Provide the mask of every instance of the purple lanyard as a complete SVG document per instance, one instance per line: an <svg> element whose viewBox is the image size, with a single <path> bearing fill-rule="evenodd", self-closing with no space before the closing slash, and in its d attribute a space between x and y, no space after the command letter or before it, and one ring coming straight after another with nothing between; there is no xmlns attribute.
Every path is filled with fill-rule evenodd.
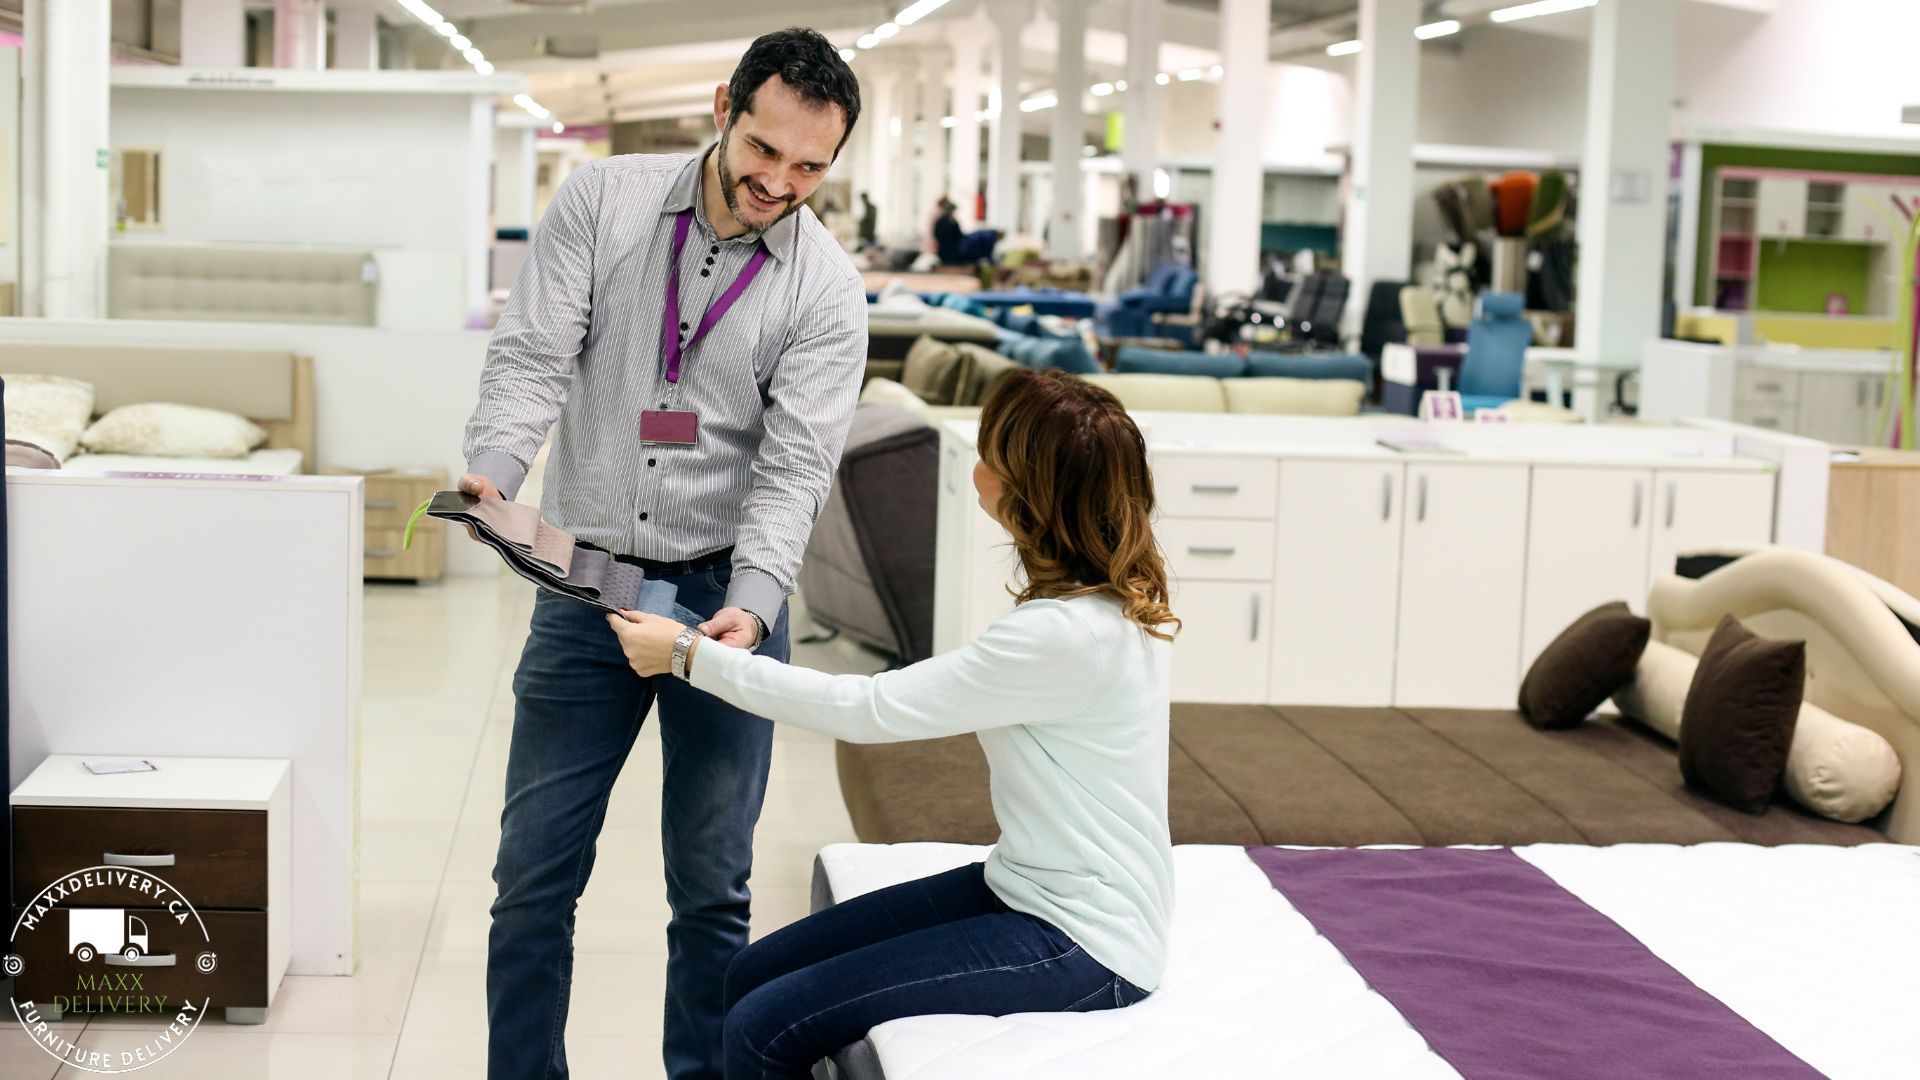
<svg viewBox="0 0 1920 1080"><path fill-rule="evenodd" d="M666 295L666 309L663 321L663 350L666 360L666 380L677 387L683 351L692 348L713 328L746 290L770 256L763 242L759 245L738 277L711 306L683 346L678 331L680 317L679 288L680 260L689 232L693 211L689 209L680 212L676 218Z"/></svg>

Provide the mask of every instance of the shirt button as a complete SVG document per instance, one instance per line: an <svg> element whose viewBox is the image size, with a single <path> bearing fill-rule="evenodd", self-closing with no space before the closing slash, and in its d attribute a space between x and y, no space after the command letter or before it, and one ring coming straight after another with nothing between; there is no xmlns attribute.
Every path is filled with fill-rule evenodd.
<svg viewBox="0 0 1920 1080"><path fill-rule="evenodd" d="M649 458L647 462L648 467L655 467L657 464L657 460L653 458Z"/></svg>
<svg viewBox="0 0 1920 1080"><path fill-rule="evenodd" d="M701 269L701 277L706 277L710 276L710 269Z"/></svg>
<svg viewBox="0 0 1920 1080"><path fill-rule="evenodd" d="M639 520L644 522L644 521L648 520L648 513L642 511L639 515Z"/></svg>
<svg viewBox="0 0 1920 1080"><path fill-rule="evenodd" d="M714 244L710 250L710 254L717 254L720 250L719 244Z"/></svg>
<svg viewBox="0 0 1920 1080"><path fill-rule="evenodd" d="M682 321L679 325L681 331L684 332L689 329L689 322Z"/></svg>

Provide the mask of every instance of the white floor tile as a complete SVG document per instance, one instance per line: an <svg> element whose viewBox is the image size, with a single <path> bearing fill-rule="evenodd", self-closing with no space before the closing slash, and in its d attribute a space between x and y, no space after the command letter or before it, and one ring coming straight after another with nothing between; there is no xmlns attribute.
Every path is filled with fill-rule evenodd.
<svg viewBox="0 0 1920 1080"><path fill-rule="evenodd" d="M38 1045L36 1037L20 1026L9 1008L4 1015L4 1026L0 1026L0 1080L49 1080L61 1069L61 1061ZM77 1041L88 1024L83 1022L63 1022L46 1026L69 1044Z"/></svg>
<svg viewBox="0 0 1920 1080"><path fill-rule="evenodd" d="M208 1020L161 1060L136 1070L142 1080L339 1080L347 1077L380 1080L388 1075L398 1038L391 1034L324 1034L278 1033L230 1028ZM152 1045L158 1032L141 1029L105 1029L90 1025L77 1041L83 1049L112 1054L117 1065L128 1056ZM68 1065L59 1072L60 1080L80 1080L97 1074Z"/></svg>
<svg viewBox="0 0 1920 1080"><path fill-rule="evenodd" d="M362 882L406 882L431 883L441 881L447 871L450 854L455 844L456 825L452 822L414 822L374 821L362 819L359 832L360 856L359 877Z"/></svg>
<svg viewBox="0 0 1920 1080"><path fill-rule="evenodd" d="M357 912L358 949L363 953L422 951L432 917L438 886L430 883L361 882Z"/></svg>
<svg viewBox="0 0 1920 1080"><path fill-rule="evenodd" d="M376 1033L397 1034L401 1029L421 958L419 951L374 952L362 951L352 977L290 976L285 979L263 1029L272 1032L351 1034Z"/></svg>

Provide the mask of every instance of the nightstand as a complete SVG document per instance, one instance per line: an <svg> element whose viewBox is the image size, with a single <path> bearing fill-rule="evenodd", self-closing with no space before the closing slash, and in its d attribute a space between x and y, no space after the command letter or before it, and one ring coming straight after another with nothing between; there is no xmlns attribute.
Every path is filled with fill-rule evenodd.
<svg viewBox="0 0 1920 1080"><path fill-rule="evenodd" d="M329 475L361 475L365 481L364 578L436 581L444 575L446 530L443 522L423 517L416 526L411 549L402 548L407 523L414 509L440 491L450 489L448 475L444 469L422 467L364 471L336 468L322 470Z"/></svg>
<svg viewBox="0 0 1920 1080"><path fill-rule="evenodd" d="M15 977L15 999L34 1002L40 1016L51 1021L70 1011L170 1015L189 1002L196 1008L223 1009L228 1023L261 1024L287 970L290 949L291 875L290 762L276 759L150 758L157 771L95 775L81 763L131 760L104 755L48 756L12 793L15 930L4 962ZM35 915L30 930L22 913Z"/></svg>

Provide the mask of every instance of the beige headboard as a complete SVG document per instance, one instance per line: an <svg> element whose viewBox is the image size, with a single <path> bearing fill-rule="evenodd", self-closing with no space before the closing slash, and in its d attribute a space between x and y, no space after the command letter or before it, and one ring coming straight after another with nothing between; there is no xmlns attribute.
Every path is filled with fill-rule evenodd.
<svg viewBox="0 0 1920 1080"><path fill-rule="evenodd" d="M0 342L0 373L61 375L93 384L96 415L128 403L167 402L221 409L251 418L269 433L268 447L301 450L305 473L316 470L314 382L312 359L285 351L210 347L178 347Z"/></svg>
<svg viewBox="0 0 1920 1080"><path fill-rule="evenodd" d="M126 319L224 321L375 326L377 287L370 252L256 245L215 245L123 243L111 245L108 260L108 318Z"/></svg>
<svg viewBox="0 0 1920 1080"><path fill-rule="evenodd" d="M1902 762L1901 788L1886 818L1891 840L1920 845L1920 645L1902 617L1920 626L1920 601L1837 559L1798 549L1766 548L1746 554L1696 580L1669 575L1656 582L1647 601L1655 638L1698 655L1721 618L1730 613L1763 637L1806 641L1806 700L1842 718L1874 730L1889 741Z"/></svg>

